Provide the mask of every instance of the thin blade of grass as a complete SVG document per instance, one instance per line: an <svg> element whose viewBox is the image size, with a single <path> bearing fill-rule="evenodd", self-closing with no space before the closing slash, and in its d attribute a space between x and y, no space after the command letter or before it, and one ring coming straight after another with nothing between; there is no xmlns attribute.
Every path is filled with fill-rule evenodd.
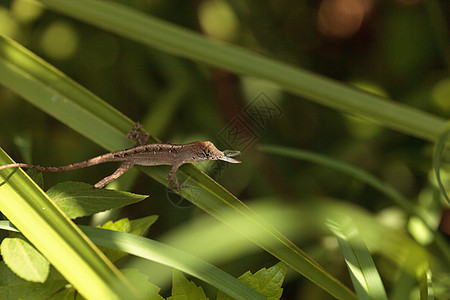
<svg viewBox="0 0 450 300"><path fill-rule="evenodd" d="M418 277L420 293L420 300L433 300L434 298L434 292L432 284L432 274L430 269L426 266L419 272Z"/></svg>
<svg viewBox="0 0 450 300"><path fill-rule="evenodd" d="M330 220L327 225L337 238L340 247L345 259L354 286L359 299L376 300L387 300L387 295L378 272L371 256L368 250L358 232L354 224L348 219L343 219L341 223L337 223Z"/></svg>
<svg viewBox="0 0 450 300"><path fill-rule="evenodd" d="M0 34L0 83L13 90L32 104L53 116L70 127L78 131L96 143L111 150L120 145L120 149L132 146L133 143L120 133L127 132L134 126L133 122L111 106L103 101L95 95L72 80L64 74L16 42Z"/></svg>
<svg viewBox="0 0 450 300"><path fill-rule="evenodd" d="M397 275L398 278L393 285L389 297L390 295L390 300L403 300L410 299L410 295L415 286L417 282L416 277L412 274L411 273L404 270L400 270L399 275Z"/></svg>
<svg viewBox="0 0 450 300"><path fill-rule="evenodd" d="M420 213L409 200L392 187L377 178L368 172L360 168L358 168L347 163L319 154L304 150L276 145L263 144L258 146L258 148L261 152L287 157L308 161L325 167L329 169L333 169L349 176L359 179L385 195L396 203L408 212L421 218Z"/></svg>
<svg viewBox="0 0 450 300"><path fill-rule="evenodd" d="M131 234L120 232L85 226L79 226L92 240L95 243L102 246L122 251L172 267L196 277L238 299L264 299L264 297L235 278L227 273L208 263L188 253L158 242L150 239Z"/></svg>

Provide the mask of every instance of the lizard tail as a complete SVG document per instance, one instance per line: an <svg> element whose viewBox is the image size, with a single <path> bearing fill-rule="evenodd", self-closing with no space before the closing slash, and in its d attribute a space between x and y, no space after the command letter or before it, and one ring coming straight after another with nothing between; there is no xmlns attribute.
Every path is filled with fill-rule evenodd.
<svg viewBox="0 0 450 300"><path fill-rule="evenodd" d="M101 163L110 161L114 161L114 159L105 159L105 154L88 160L72 164L64 166L56 167L48 167L42 166L23 163L16 163L4 165L0 166L0 170L11 168L25 168L32 169L44 172L61 172L78 169L87 167L95 165Z"/></svg>
<svg viewBox="0 0 450 300"><path fill-rule="evenodd" d="M33 169L40 171L54 172L58 171L53 169L59 169L61 168L53 167L46 167L35 165L28 164L24 163L12 163L14 164L9 164L0 166L0 170L6 169L9 168L18 168L16 167Z"/></svg>

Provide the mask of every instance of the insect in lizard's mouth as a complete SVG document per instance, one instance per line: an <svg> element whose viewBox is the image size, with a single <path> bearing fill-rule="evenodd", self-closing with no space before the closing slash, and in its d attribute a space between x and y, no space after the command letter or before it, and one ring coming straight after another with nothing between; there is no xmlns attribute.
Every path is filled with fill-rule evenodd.
<svg viewBox="0 0 450 300"><path fill-rule="evenodd" d="M224 156L218 159L224 161L231 163L240 163L242 162L231 157L234 157L240 155L240 151L234 150L224 150L223 152Z"/></svg>

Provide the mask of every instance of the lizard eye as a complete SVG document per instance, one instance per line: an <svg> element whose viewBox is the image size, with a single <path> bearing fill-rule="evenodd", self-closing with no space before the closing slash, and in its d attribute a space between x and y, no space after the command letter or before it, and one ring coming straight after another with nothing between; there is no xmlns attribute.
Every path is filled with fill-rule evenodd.
<svg viewBox="0 0 450 300"><path fill-rule="evenodd" d="M202 152L203 156L207 158L209 158L211 155L210 151L208 149L204 149Z"/></svg>

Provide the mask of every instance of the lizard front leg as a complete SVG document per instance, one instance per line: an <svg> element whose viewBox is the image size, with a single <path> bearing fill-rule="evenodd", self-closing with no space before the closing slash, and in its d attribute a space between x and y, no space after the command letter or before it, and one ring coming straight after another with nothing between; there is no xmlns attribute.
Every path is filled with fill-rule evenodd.
<svg viewBox="0 0 450 300"><path fill-rule="evenodd" d="M101 188L103 187L114 180L118 178L134 165L134 164L135 163L126 161L111 175L104 178L94 185L95 188Z"/></svg>

